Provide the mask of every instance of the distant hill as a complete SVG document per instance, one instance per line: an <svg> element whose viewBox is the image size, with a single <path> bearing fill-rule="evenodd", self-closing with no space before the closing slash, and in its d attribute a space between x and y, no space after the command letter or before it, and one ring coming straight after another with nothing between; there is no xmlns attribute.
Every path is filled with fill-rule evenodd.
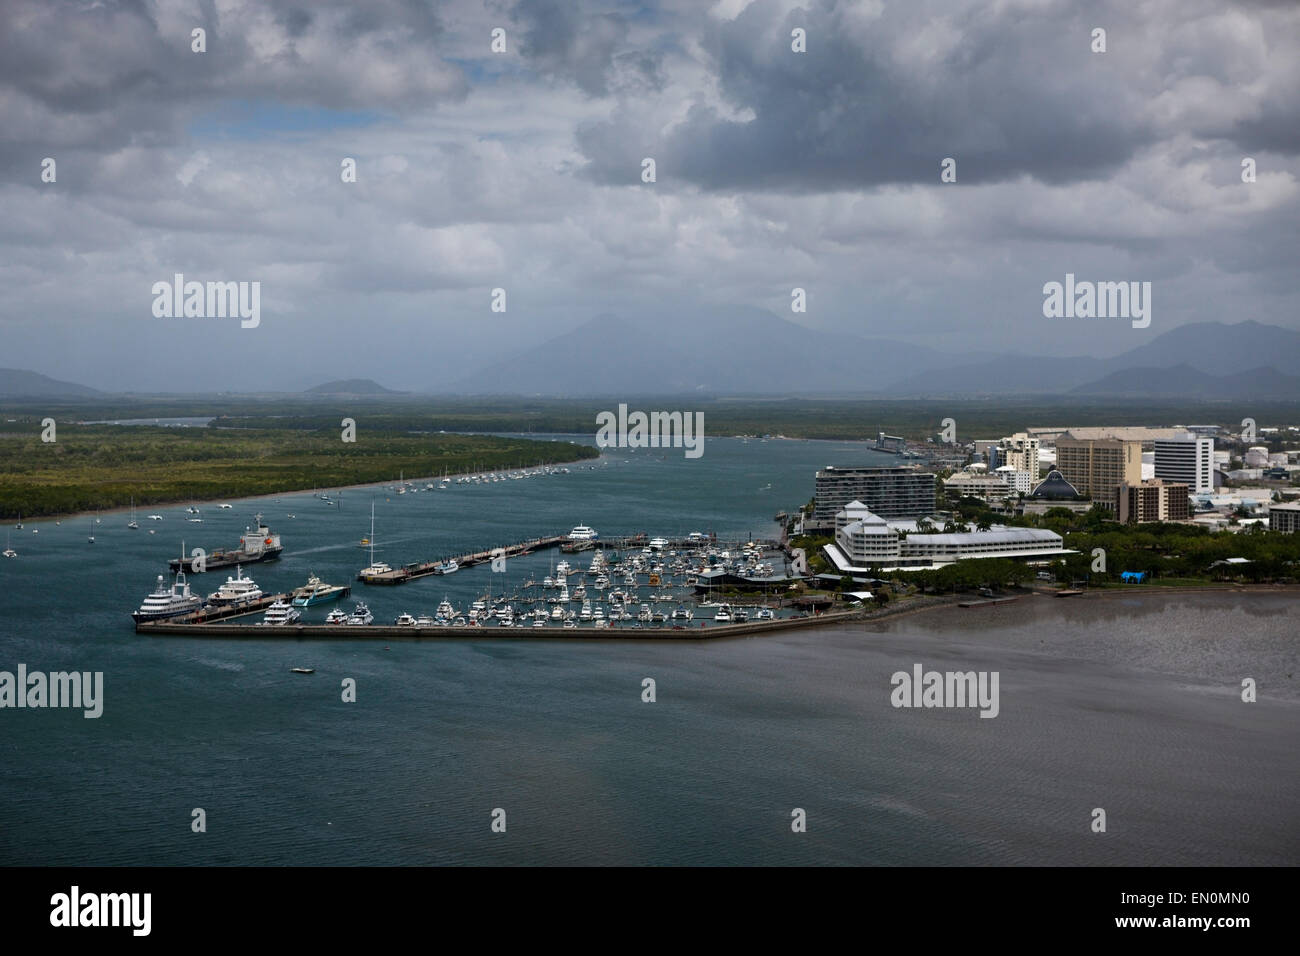
<svg viewBox="0 0 1300 956"><path fill-rule="evenodd" d="M701 316L600 316L568 332L453 381L442 383L430 391L477 394L502 393L574 396L624 394L878 393L889 389L895 381L915 370L957 363L959 356L922 345L817 331L757 308L721 307Z"/></svg>
<svg viewBox="0 0 1300 956"><path fill-rule="evenodd" d="M37 398L102 395L100 391L83 385L62 381L31 371L14 369L0 368L0 398Z"/></svg>
<svg viewBox="0 0 1300 956"><path fill-rule="evenodd" d="M369 379L348 379L328 382L305 390L309 394L383 395L396 395L405 393L388 389Z"/></svg>
<svg viewBox="0 0 1300 956"><path fill-rule="evenodd" d="M1300 368L1300 332L1247 320L1240 323L1194 323L1173 329L1130 351L1109 359L1045 357L1007 355L984 361L955 363L915 374L896 383L892 391L900 397L1011 394L1121 394L1163 394L1173 396L1201 396L1203 387L1214 386L1218 397L1251 398L1274 397L1270 377L1261 373L1261 367L1271 367L1271 374L1283 376L1274 385L1285 390L1290 387L1280 369ZM1132 391L1140 386L1142 375L1150 376L1159 372L1148 386L1151 391ZM1217 380L1239 376L1235 384ZM1156 379L1163 383L1156 392Z"/></svg>
<svg viewBox="0 0 1300 956"><path fill-rule="evenodd" d="M1168 368L1136 368L1120 370L1094 382L1073 389L1071 394L1080 395L1153 398L1191 395L1210 400L1232 400L1267 398L1285 401L1300 400L1300 377L1284 374L1271 367L1261 367L1226 376L1211 375L1185 364Z"/></svg>

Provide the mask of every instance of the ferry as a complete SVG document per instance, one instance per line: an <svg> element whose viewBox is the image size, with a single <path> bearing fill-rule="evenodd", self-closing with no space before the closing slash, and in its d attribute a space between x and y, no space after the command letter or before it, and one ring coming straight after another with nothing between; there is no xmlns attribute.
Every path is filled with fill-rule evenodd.
<svg viewBox="0 0 1300 956"><path fill-rule="evenodd" d="M589 541L594 540L598 537L598 533L590 527L580 525L572 529L568 536L570 541Z"/></svg>
<svg viewBox="0 0 1300 956"><path fill-rule="evenodd" d="M239 547L233 550L217 549L206 556L205 570L213 570L234 565L271 560L279 557L283 549L280 537L277 533L272 533L263 521L263 515L256 514L256 528L246 528L245 534L240 538ZM182 570L195 572L193 557L184 559L173 559L170 563L172 571Z"/></svg>
<svg viewBox="0 0 1300 956"><path fill-rule="evenodd" d="M235 577L228 577L226 582L215 592L210 594L208 600L210 604L219 607L223 606L230 607L255 602L263 596L263 592L258 587L252 579L242 575L242 570L237 564Z"/></svg>
<svg viewBox="0 0 1300 956"><path fill-rule="evenodd" d="M138 610L132 613L132 617L138 622L145 621L162 620L197 611L202 607L202 599L197 595L192 594L183 572L178 572L173 584L169 587L165 584L163 575L158 576L155 589L146 597Z"/></svg>
<svg viewBox="0 0 1300 956"><path fill-rule="evenodd" d="M300 608L313 606L340 599L348 594L350 589L344 586L324 584L313 572L309 577L306 585L295 590L292 595L292 606Z"/></svg>
<svg viewBox="0 0 1300 956"><path fill-rule="evenodd" d="M267 608L264 618L260 623L261 625L276 626L283 626L291 624L299 620L301 613L290 604L280 601L276 601Z"/></svg>

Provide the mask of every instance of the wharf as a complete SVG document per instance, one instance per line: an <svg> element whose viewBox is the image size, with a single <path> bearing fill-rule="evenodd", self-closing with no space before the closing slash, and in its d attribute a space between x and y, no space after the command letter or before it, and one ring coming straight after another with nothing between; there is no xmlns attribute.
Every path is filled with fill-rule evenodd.
<svg viewBox="0 0 1300 956"><path fill-rule="evenodd" d="M453 559L462 569L489 561L500 555L507 557L523 555L535 550L557 547L569 539L566 534L522 541L499 549L488 549L457 556ZM358 573L357 579L366 584L379 585L398 585L414 579L442 573L443 561L427 561L405 565L387 572L375 574Z"/></svg>
<svg viewBox="0 0 1300 956"><path fill-rule="evenodd" d="M971 608L996 605L1011 603L1019 600L1020 596L1005 597L982 600L976 600L959 602L958 606L962 608Z"/></svg>
<svg viewBox="0 0 1300 956"><path fill-rule="evenodd" d="M186 626L205 625L211 622L223 621L263 611L278 600L287 603L291 600L291 594L264 595L258 600L231 607L219 607L207 606L196 612L170 619L167 623L173 623ZM148 622L148 624L137 624L137 633L141 626L161 622Z"/></svg>
<svg viewBox="0 0 1300 956"><path fill-rule="evenodd" d="M543 639L620 640L702 640L749 636L768 632L848 622L862 617L862 611L834 612L811 616L742 623L668 627L614 628L511 627L359 625L287 625L270 627L220 623L190 623L174 620L136 624L136 633L148 636L177 636L203 638L390 640L453 639L457 640L500 639L516 640Z"/></svg>

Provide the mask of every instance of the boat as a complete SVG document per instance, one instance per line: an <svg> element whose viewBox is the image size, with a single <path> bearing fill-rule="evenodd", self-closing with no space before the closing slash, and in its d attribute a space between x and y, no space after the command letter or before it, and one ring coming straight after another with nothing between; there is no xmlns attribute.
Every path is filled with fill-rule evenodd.
<svg viewBox="0 0 1300 956"><path fill-rule="evenodd" d="M572 529L568 536L569 540L574 541L588 541L595 540L598 536L597 532L589 526L585 526L579 525Z"/></svg>
<svg viewBox="0 0 1300 956"><path fill-rule="evenodd" d="M139 525L136 516L133 495L131 501L131 519L127 525L128 529L135 530L139 530Z"/></svg>
<svg viewBox="0 0 1300 956"><path fill-rule="evenodd" d="M232 550L218 549L207 555L205 569L214 570L226 567L275 559L279 557L283 549L280 536L271 532L264 523L262 514L255 515L256 528L247 527L244 534L240 539L238 547ZM174 559L170 562L172 570L183 570L194 573L194 558Z"/></svg>
<svg viewBox="0 0 1300 956"><path fill-rule="evenodd" d="M165 584L163 575L158 576L155 589L146 597L137 611L133 612L132 617L138 622L162 620L198 611L203 603L200 597L192 593L183 572L177 572L174 582L170 587Z"/></svg>
<svg viewBox="0 0 1300 956"><path fill-rule="evenodd" d="M689 621L693 619L693 611L684 606L679 606L671 612L671 619L675 621L681 620L685 621Z"/></svg>
<svg viewBox="0 0 1300 956"><path fill-rule="evenodd" d="M313 606L340 599L350 593L350 588L345 586L325 584L313 573L311 573L305 586L295 589L292 593L292 605L299 608Z"/></svg>
<svg viewBox="0 0 1300 956"><path fill-rule="evenodd" d="M444 622L449 622L460 615L445 597L437 607L435 614L435 618Z"/></svg>
<svg viewBox="0 0 1300 956"><path fill-rule="evenodd" d="M391 573L393 569L385 563L375 560L374 553L375 548L374 543L375 539L374 530L374 503L372 498L371 530L369 537L365 540L370 552L370 565L358 573L358 579L363 580Z"/></svg>
<svg viewBox="0 0 1300 956"><path fill-rule="evenodd" d="M330 625L337 624L345 624L348 619L348 613L340 608L335 608L327 615L325 623Z"/></svg>
<svg viewBox="0 0 1300 956"><path fill-rule="evenodd" d="M420 615L415 622L415 626L420 627L427 627L434 626L437 622L432 618L427 615Z"/></svg>
<svg viewBox="0 0 1300 956"><path fill-rule="evenodd" d="M416 618L407 612L403 612L395 619L394 623L398 626L416 626Z"/></svg>
<svg viewBox="0 0 1300 956"><path fill-rule="evenodd" d="M434 566L433 572L436 574L450 574L458 571L460 566L455 559L449 559L448 561L439 563Z"/></svg>
<svg viewBox="0 0 1300 956"><path fill-rule="evenodd" d="M7 530L6 537L6 549L2 552L2 556L6 558L15 558L18 556L16 551L12 549L10 539L9 533Z"/></svg>
<svg viewBox="0 0 1300 956"><path fill-rule="evenodd" d="M163 521L163 516L159 514L151 514L147 517L151 520L156 521Z"/></svg>
<svg viewBox="0 0 1300 956"><path fill-rule="evenodd" d="M642 604L636 616L637 620L643 622L648 622L652 620L652 612L649 606L650 605Z"/></svg>
<svg viewBox="0 0 1300 956"><path fill-rule="evenodd" d="M227 503L217 504L218 509L228 510L232 509L233 506Z"/></svg>
<svg viewBox="0 0 1300 956"><path fill-rule="evenodd" d="M748 612L742 608L736 608L732 615L732 621L735 623L743 623L748 621Z"/></svg>
<svg viewBox="0 0 1300 956"><path fill-rule="evenodd" d="M373 616L368 607L364 602L358 602L351 614L346 618L346 624L351 625L367 625L373 622Z"/></svg>
<svg viewBox="0 0 1300 956"><path fill-rule="evenodd" d="M770 608L762 608L755 614L756 620L771 620L775 619L775 611Z"/></svg>
<svg viewBox="0 0 1300 956"><path fill-rule="evenodd" d="M314 674L314 668L295 667L290 669L292 673L305 674Z"/></svg>
<svg viewBox="0 0 1300 956"><path fill-rule="evenodd" d="M283 601L276 601L269 606L260 624L271 626L282 626L291 624L299 620L301 613L290 604Z"/></svg>
<svg viewBox="0 0 1300 956"><path fill-rule="evenodd" d="M724 623L730 623L733 619L730 605L726 604L721 604L714 616L715 622Z"/></svg>
<svg viewBox="0 0 1300 956"><path fill-rule="evenodd" d="M240 566L236 564L236 576L228 577L226 582L216 591L209 595L208 602L216 607L232 607L255 602L262 597L263 593L252 579L243 575Z"/></svg>

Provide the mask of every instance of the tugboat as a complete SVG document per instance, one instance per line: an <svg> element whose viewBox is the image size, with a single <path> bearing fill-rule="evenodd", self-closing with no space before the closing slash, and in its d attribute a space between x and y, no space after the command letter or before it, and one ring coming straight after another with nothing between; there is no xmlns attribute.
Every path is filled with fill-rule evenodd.
<svg viewBox="0 0 1300 956"><path fill-rule="evenodd" d="M240 539L239 548L232 550L218 549L208 554L205 563L205 570L212 570L244 563L253 563L278 558L283 550L280 535L271 532L263 522L263 516L258 513L255 517L257 524L256 528L247 528L245 533ZM173 559L170 563L172 571L182 570L195 573L194 558Z"/></svg>

